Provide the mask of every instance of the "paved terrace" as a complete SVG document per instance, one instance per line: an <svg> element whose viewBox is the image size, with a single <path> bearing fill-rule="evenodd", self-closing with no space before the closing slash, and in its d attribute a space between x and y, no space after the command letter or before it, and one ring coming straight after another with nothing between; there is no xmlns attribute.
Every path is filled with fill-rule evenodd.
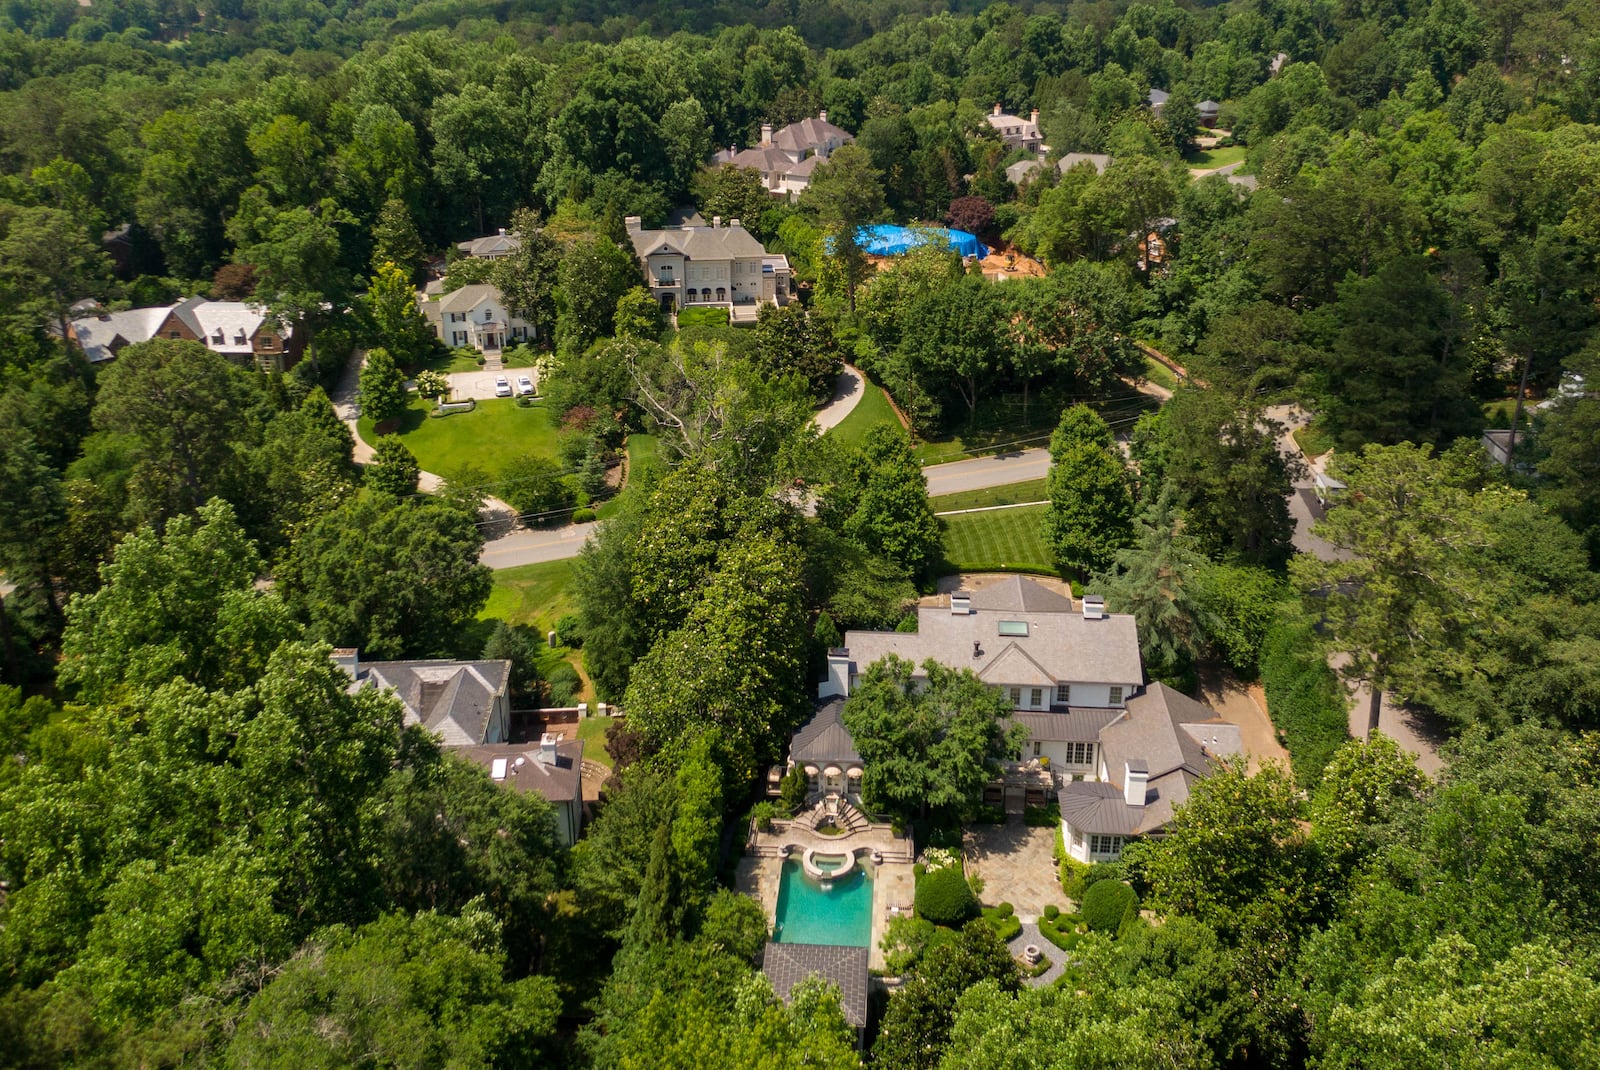
<svg viewBox="0 0 1600 1070"><path fill-rule="evenodd" d="M839 835L824 835L794 821L774 820L772 832L762 832L752 827L745 856L737 867L737 889L761 903L769 924L775 919L785 847L790 846L790 854L797 862L807 847L831 855L878 850L885 861L874 866L869 855L858 863L873 876L873 896L869 958L870 968L882 969L885 965L880 944L888 922L897 913L912 913L914 884L912 865L915 847L908 836L895 836L888 824L870 824L866 829Z"/></svg>

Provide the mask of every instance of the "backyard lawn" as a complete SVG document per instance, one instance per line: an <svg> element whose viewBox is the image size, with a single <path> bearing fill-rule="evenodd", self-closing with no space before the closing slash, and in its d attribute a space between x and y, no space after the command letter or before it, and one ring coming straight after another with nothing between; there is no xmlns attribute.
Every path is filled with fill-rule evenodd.
<svg viewBox="0 0 1600 1070"><path fill-rule="evenodd" d="M413 398L396 431L424 470L448 478L464 469L477 468L496 478L503 476L509 464L530 453L552 457L556 456L557 428L542 400L527 408L519 407L513 399L481 400L473 411L456 413L438 418L428 418L431 402L420 398ZM358 426L361 438L370 445L377 440L371 419L362 416Z"/></svg>
<svg viewBox="0 0 1600 1070"><path fill-rule="evenodd" d="M946 408L945 433L940 438L919 443L914 451L920 463L930 465L960 460L985 452L1046 446L1064 408L1081 399L1103 416L1116 434L1128 430L1142 412L1159 407L1156 399L1126 387L1106 398L1082 399L1050 391L1035 391L1024 405L1022 394L1009 394L980 401L974 419L968 422L965 413Z"/></svg>
<svg viewBox="0 0 1600 1070"><path fill-rule="evenodd" d="M945 526L945 554L948 562L955 570L966 571L999 569L1058 574L1040 534L1040 526L1047 506L1042 505L944 517L940 519Z"/></svg>
<svg viewBox="0 0 1600 1070"><path fill-rule="evenodd" d="M1146 355L1145 360L1145 378L1152 383L1170 390L1175 390L1178 384L1176 376L1170 367Z"/></svg>
<svg viewBox="0 0 1600 1070"><path fill-rule="evenodd" d="M560 617L575 611L572 587L574 561L569 559L533 564L495 571L490 596L478 619L483 621L502 620L509 624L531 626L542 636L553 630ZM583 679L583 689L577 701L594 701L593 687L584 670L581 651L563 646L552 648L546 646L541 651L539 662L541 673L547 676L557 664L564 661L572 665Z"/></svg>
<svg viewBox="0 0 1600 1070"><path fill-rule="evenodd" d="M1046 500L1046 478L1031 480L976 490L966 491L931 498L930 503L936 513Z"/></svg>

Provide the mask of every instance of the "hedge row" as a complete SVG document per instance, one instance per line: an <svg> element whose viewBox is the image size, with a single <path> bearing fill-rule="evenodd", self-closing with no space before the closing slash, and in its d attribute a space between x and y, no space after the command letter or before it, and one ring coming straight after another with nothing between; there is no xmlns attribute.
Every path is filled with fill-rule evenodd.
<svg viewBox="0 0 1600 1070"><path fill-rule="evenodd" d="M1260 663L1261 677L1270 716L1289 755L1295 779L1304 790L1313 790L1333 753L1349 738L1347 701L1344 688L1335 672L1329 667L1310 621L1297 611L1287 609L1279 615L1263 641Z"/></svg>

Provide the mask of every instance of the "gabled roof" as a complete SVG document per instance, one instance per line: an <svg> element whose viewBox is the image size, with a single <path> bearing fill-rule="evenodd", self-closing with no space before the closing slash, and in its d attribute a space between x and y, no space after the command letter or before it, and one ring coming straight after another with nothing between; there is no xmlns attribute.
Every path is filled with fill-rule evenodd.
<svg viewBox="0 0 1600 1070"><path fill-rule="evenodd" d="M1006 645L997 656L990 660L977 675L986 682L998 685L1002 684L1037 687L1055 687L1056 679L1013 642Z"/></svg>
<svg viewBox="0 0 1600 1070"><path fill-rule="evenodd" d="M972 609L1013 612L1070 613L1074 610L1070 599L1041 585L1037 582L1014 575L972 591L969 596Z"/></svg>
<svg viewBox="0 0 1600 1070"><path fill-rule="evenodd" d="M581 771L584 742L579 740L561 740L556 746L555 760L552 764L541 756L541 748L537 741L524 744L495 744L460 748L457 753L485 769L498 784L521 791L537 793L552 803L581 801Z"/></svg>
<svg viewBox="0 0 1600 1070"><path fill-rule="evenodd" d="M521 241L519 237L503 230L495 234L456 243L458 248L472 257L492 257L506 255L520 248Z"/></svg>
<svg viewBox="0 0 1600 1070"><path fill-rule="evenodd" d="M869 954L868 948L768 942L765 947L762 968L777 995L787 1002L794 987L811 976L818 976L837 985L840 989L842 1009L848 1023L859 1030L865 1027L867 1014Z"/></svg>
<svg viewBox="0 0 1600 1070"><path fill-rule="evenodd" d="M207 346L217 352L246 354L252 352L251 339L267 319L267 310L259 305L243 302L219 301L199 301L186 309L180 314Z"/></svg>
<svg viewBox="0 0 1600 1070"><path fill-rule="evenodd" d="M148 341L164 321L175 305L133 309L74 319L69 325L75 339L91 363L112 359L123 345Z"/></svg>
<svg viewBox="0 0 1600 1070"><path fill-rule="evenodd" d="M1080 164L1087 163L1092 164L1098 173L1104 174L1111 161L1111 157L1105 154L1089 153L1066 153L1057 160L1057 168L1063 174Z"/></svg>
<svg viewBox="0 0 1600 1070"><path fill-rule="evenodd" d="M484 745L496 697L506 693L512 664L509 660L474 661L424 660L417 661L361 662L352 685L352 691L369 686L391 690L405 707L405 723L419 724L441 737L444 744L451 746Z"/></svg>
<svg viewBox="0 0 1600 1070"><path fill-rule="evenodd" d="M1014 185L1019 185L1032 173L1044 165L1041 160L1035 159L1027 159L1012 163L1005 168L1005 172L1009 181Z"/></svg>
<svg viewBox="0 0 1600 1070"><path fill-rule="evenodd" d="M842 722L843 698L836 697L819 704L813 717L796 732L791 742L790 757L794 762L859 762L860 758L851 735Z"/></svg>

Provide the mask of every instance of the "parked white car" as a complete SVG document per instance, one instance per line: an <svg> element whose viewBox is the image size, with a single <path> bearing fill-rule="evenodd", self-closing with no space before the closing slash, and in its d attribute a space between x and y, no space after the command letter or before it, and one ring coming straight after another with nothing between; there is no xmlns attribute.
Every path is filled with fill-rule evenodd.
<svg viewBox="0 0 1600 1070"><path fill-rule="evenodd" d="M530 376L525 374L518 377L517 382L517 390L520 396L532 396L534 393L534 387Z"/></svg>
<svg viewBox="0 0 1600 1070"><path fill-rule="evenodd" d="M512 396L512 389L506 377L500 376L495 379L495 393L497 397L504 397L508 398Z"/></svg>

